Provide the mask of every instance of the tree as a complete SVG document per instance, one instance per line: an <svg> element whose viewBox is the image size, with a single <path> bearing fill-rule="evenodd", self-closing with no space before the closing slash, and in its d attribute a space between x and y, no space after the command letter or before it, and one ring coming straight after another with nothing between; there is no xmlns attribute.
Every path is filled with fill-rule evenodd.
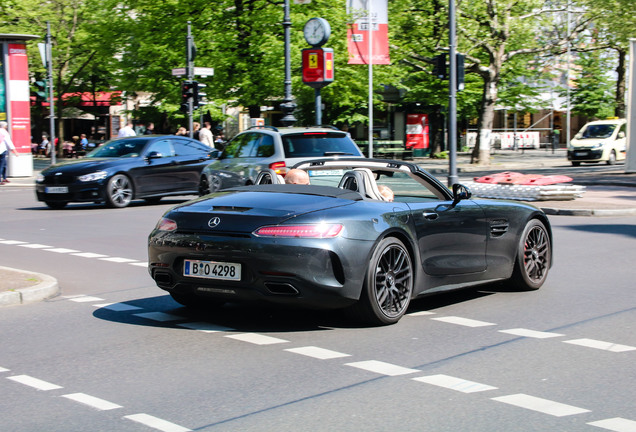
<svg viewBox="0 0 636 432"><path fill-rule="evenodd" d="M608 75L609 68L607 59L603 57L604 52L598 50L593 52L582 53L574 63L580 67L579 77L574 80L574 88L571 93L572 112L586 117L595 119L606 118L614 115L616 103L612 93L612 81Z"/></svg>

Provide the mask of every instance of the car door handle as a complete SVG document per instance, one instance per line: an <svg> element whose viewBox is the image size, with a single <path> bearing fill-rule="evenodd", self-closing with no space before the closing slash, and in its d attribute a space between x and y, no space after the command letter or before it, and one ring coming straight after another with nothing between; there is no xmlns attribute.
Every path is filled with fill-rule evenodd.
<svg viewBox="0 0 636 432"><path fill-rule="evenodd" d="M428 212L424 212L423 215L425 219L430 220L436 220L439 216L438 214L433 212L431 213Z"/></svg>

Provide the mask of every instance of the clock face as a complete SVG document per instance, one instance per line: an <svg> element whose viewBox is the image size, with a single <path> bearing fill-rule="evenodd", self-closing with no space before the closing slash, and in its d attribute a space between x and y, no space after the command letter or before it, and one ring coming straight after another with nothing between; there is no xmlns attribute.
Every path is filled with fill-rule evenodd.
<svg viewBox="0 0 636 432"><path fill-rule="evenodd" d="M304 36L307 42L311 45L315 46L319 46L325 43L328 39L330 35L330 28L329 23L325 20L321 18L312 18L305 24L304 31Z"/></svg>

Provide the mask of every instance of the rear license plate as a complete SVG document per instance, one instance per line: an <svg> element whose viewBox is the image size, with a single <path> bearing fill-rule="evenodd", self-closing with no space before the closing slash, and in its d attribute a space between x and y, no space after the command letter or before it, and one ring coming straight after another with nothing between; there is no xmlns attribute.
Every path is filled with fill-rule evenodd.
<svg viewBox="0 0 636 432"><path fill-rule="evenodd" d="M68 187L64 187L60 186L58 187L46 187L45 190L46 193L55 194L63 194L68 193Z"/></svg>
<svg viewBox="0 0 636 432"><path fill-rule="evenodd" d="M229 280L240 281L241 277L241 264L234 263L194 260L184 260L184 276L223 280Z"/></svg>
<svg viewBox="0 0 636 432"><path fill-rule="evenodd" d="M575 152L574 155L578 157L587 156L588 154L588 152Z"/></svg>

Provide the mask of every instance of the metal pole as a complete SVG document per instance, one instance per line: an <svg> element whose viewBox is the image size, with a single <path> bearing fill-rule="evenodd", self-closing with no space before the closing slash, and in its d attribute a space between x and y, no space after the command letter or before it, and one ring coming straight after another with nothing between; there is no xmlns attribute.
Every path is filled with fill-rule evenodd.
<svg viewBox="0 0 636 432"><path fill-rule="evenodd" d="M291 33L290 4L290 0L284 0L284 17L283 21L284 35L284 51L285 67L284 90L285 96L281 105L284 116L281 121L284 126L291 126L297 121L293 114L296 107L296 105L293 101L292 91L291 68L290 39Z"/></svg>
<svg viewBox="0 0 636 432"><path fill-rule="evenodd" d="M449 149L449 168L448 185L449 187L458 182L457 167L457 107L456 103L457 83L457 68L456 43L455 0L449 0L449 58L450 62L449 67L449 139L448 147Z"/></svg>
<svg viewBox="0 0 636 432"><path fill-rule="evenodd" d="M46 49L47 76L49 95L48 94L49 102L49 117L51 156L51 163L52 165L56 163L56 154L57 150L55 144L55 107L54 94L53 81L52 58L51 40L50 21L47 21Z"/></svg>
<svg viewBox="0 0 636 432"><path fill-rule="evenodd" d="M315 98L316 120L316 126L318 126L322 125L322 110L321 93L321 89L316 87L315 92Z"/></svg>
<svg viewBox="0 0 636 432"><path fill-rule="evenodd" d="M373 158L373 121L374 123L373 114L373 31L373 26L372 1L368 1L368 78L369 84L368 93L369 116L368 133L368 141L369 149L368 147L369 158Z"/></svg>
<svg viewBox="0 0 636 432"><path fill-rule="evenodd" d="M186 49L186 70L187 80L191 82L194 80L194 60L192 54L193 45L193 41L191 33L191 23L192 22L188 21L187 26ZM188 123L189 137L193 139L193 98L188 98Z"/></svg>

